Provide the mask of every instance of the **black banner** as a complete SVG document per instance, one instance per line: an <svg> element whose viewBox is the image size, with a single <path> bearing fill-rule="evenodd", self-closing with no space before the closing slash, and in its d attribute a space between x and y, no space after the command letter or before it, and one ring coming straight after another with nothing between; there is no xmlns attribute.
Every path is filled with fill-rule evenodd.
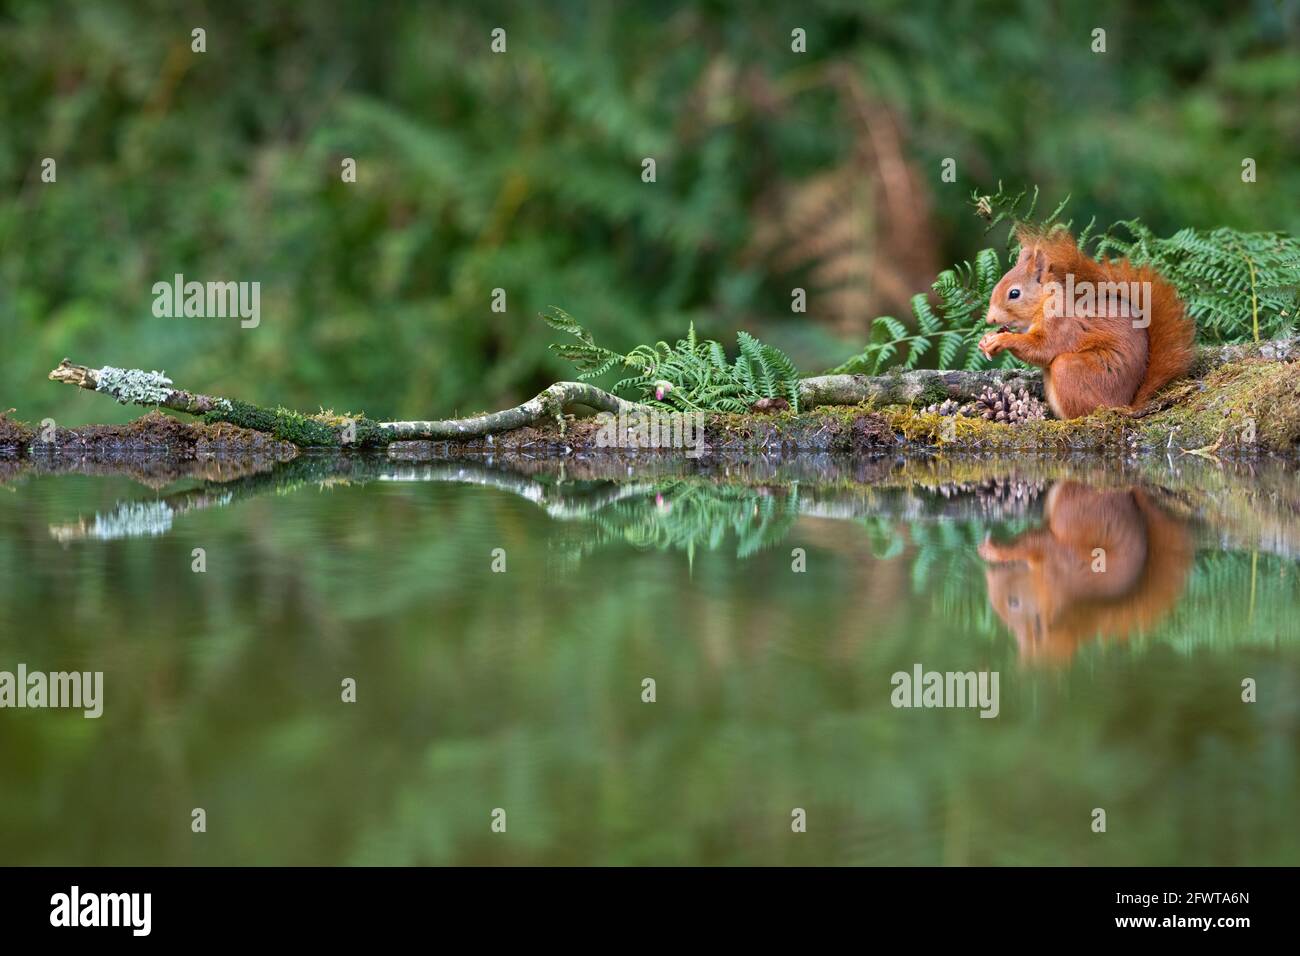
<svg viewBox="0 0 1300 956"><path fill-rule="evenodd" d="M393 933L471 930L497 938L602 937L621 923L629 935L713 927L735 937L767 938L772 932L922 933L926 942L1050 930L1063 938L1130 937L1147 942L1198 936L1229 944L1256 930L1277 931L1290 921L1283 909L1292 896L1296 872L1290 869L762 869L187 869L42 869L2 870L4 889L0 904L6 940L76 936L79 942L148 939L170 942L218 942L284 938L302 942L372 941Z"/></svg>

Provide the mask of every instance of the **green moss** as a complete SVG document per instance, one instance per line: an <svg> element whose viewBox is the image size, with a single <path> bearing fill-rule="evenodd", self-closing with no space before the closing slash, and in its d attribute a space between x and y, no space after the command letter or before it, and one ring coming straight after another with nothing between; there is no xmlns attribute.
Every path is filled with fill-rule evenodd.
<svg viewBox="0 0 1300 956"><path fill-rule="evenodd" d="M923 408L933 404L941 403L950 397L946 386L940 382L934 381L925 386L915 404Z"/></svg>
<svg viewBox="0 0 1300 956"><path fill-rule="evenodd" d="M1182 449L1214 448L1217 453L1266 451L1277 452L1295 451L1300 445L1300 376L1292 363L1248 360L1226 365L1209 373L1201 380L1175 386L1165 397L1174 401L1171 407L1147 419L1138 420L1137 433L1143 446L1168 445L1172 436L1172 446Z"/></svg>
<svg viewBox="0 0 1300 956"><path fill-rule="evenodd" d="M1199 380L1177 384L1158 399L1170 407L1138 419L1117 410L1104 410L1080 419L1035 421L1014 425L964 417L948 418L907 406L888 406L880 410L892 429L913 446L978 451L1109 451L1213 449L1216 454L1293 453L1300 447L1300 377L1291 363L1272 361L1246 360L1225 365Z"/></svg>
<svg viewBox="0 0 1300 956"><path fill-rule="evenodd" d="M1068 421L1042 420L1013 425L964 416L943 416L906 406L888 406L880 411L890 426L910 444L928 447L989 451L1065 451L1121 449L1127 446L1124 428L1125 419L1120 413L1111 411L1101 412L1087 418Z"/></svg>
<svg viewBox="0 0 1300 956"><path fill-rule="evenodd" d="M392 434L374 421L366 418L325 414L310 416L284 408L268 409L232 399L229 410L215 410L206 414L203 419L209 423L226 422L270 434L278 439L291 442L300 447L335 447L346 444L358 447L374 447L386 445L392 440ZM355 441L343 442L344 429L348 421L355 422Z"/></svg>

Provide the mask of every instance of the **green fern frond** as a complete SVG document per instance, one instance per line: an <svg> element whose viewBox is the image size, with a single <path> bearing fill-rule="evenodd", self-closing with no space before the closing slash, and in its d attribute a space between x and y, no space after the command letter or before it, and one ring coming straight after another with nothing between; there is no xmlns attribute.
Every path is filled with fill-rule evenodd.
<svg viewBox="0 0 1300 956"><path fill-rule="evenodd" d="M551 309L542 316L552 327L578 338L582 344L550 345L551 350L579 366L581 379L595 378L619 366L640 370L612 385L613 392L653 406L682 411L742 412L763 398L786 398L797 411L800 375L793 361L783 352L744 331L737 332L737 359L729 363L723 346L715 340L699 340L692 322L685 338L673 344L661 341L652 346L640 344L624 355L596 346L592 335L561 309ZM673 386L658 399L654 395L664 381Z"/></svg>
<svg viewBox="0 0 1300 956"><path fill-rule="evenodd" d="M1080 248L1096 258L1126 259L1155 269L1178 289L1203 341L1229 343L1296 334L1300 302L1300 241L1283 233L1245 233L1225 227L1208 231L1184 229L1167 238L1158 237L1138 219L1121 221L1098 233L1094 216L1075 237ZM1005 258L994 248L981 249L972 262L961 262L939 273L932 286L933 295L919 294L911 299L914 329L889 316L874 319L866 348L831 372L878 373L894 361L909 369L933 352L939 367L972 370L996 365L1006 367L1022 364L1007 353L992 363L975 346L987 329L983 322L993 289L1019 252L1015 226L1026 223L1040 229L1070 229L1072 220L1061 221L1069 195L1043 220L1033 219L1039 202L1039 189L1011 192L1000 181L995 194L971 194L977 213L989 223L986 232L1003 223L1010 223Z"/></svg>

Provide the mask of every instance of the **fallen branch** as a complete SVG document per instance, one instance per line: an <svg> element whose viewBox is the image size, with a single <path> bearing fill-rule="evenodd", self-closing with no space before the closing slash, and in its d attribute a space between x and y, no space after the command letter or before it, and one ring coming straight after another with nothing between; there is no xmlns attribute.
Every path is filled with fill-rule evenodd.
<svg viewBox="0 0 1300 956"><path fill-rule="evenodd" d="M829 375L806 378L800 381L800 407L813 407L821 405L851 405L870 403L876 406L922 402L929 404L946 399L964 401L977 398L986 387L1000 388L1010 384L1014 389L1024 388L1037 397L1042 398L1042 379L1038 371L1008 370L967 371L914 370L879 376L848 374Z"/></svg>
<svg viewBox="0 0 1300 956"><path fill-rule="evenodd" d="M122 403L164 407L174 410L197 415L228 408L231 404L228 400L171 388L171 380L161 373L110 368L96 369L73 364L65 357L58 367L49 373L49 380L75 385L86 390L107 392Z"/></svg>
<svg viewBox="0 0 1300 956"><path fill-rule="evenodd" d="M1036 397L1042 398L1042 376L1036 369L1001 369L981 371L916 370L873 376L854 374L827 375L802 379L800 386L801 406L834 405L851 405L866 402L876 405L909 404L924 400L928 404L948 398L960 401L975 399L987 387L999 388L1007 383L1016 389L1025 388ZM1190 378L1198 378L1228 363L1251 359L1274 361L1300 361L1300 338L1293 337L1256 343L1201 347Z"/></svg>
<svg viewBox="0 0 1300 956"><path fill-rule="evenodd" d="M461 419L380 422L362 416L308 415L282 408L269 409L233 399L190 392L172 387L172 382L161 372L107 367L99 369L73 364L66 358L48 375L51 380L110 395L121 403L164 408L200 416L210 423L227 422L303 446L381 446L397 440L450 440L486 436L553 419L563 425L564 412L576 407L597 412L626 413L645 411L648 407L619 398L598 387L578 382L562 382L554 384L523 404L506 410Z"/></svg>
<svg viewBox="0 0 1300 956"><path fill-rule="evenodd" d="M588 383L558 382L514 408L457 419L382 422L361 416L325 414L308 415L282 408L265 408L238 400L177 389L163 373L108 367L94 369L64 360L48 378L112 396L121 403L165 408L203 417L210 424L225 422L267 434L299 446L383 446L398 440L452 441L479 438L555 421L563 434L565 412L645 413L650 407L629 401ZM979 371L915 370L872 376L849 374L809 377L800 382L800 407L870 404L874 406L931 404L946 399L964 401L976 398L985 388L1009 385L1042 397L1042 379L1038 370L1002 369ZM1202 348L1190 378L1195 379L1229 363L1250 359L1287 362L1300 360L1300 339L1292 338L1259 343Z"/></svg>
<svg viewBox="0 0 1300 956"><path fill-rule="evenodd" d="M648 406L625 400L591 384L576 382L558 382L522 404L506 410L458 419L378 422L364 417L305 415L282 408L267 409L237 400L176 389L163 373L110 368L94 369L65 360L49 374L49 379L108 394L121 403L163 408L203 416L208 422L226 422L271 434L299 445L381 445L396 440L451 440L497 434L548 420L562 421L563 412L573 408L618 414L648 411ZM918 400L972 399L986 387L1008 383L1041 395L1041 380L1037 373L1005 370L975 372L919 370L881 376L833 375L803 379L800 386L801 405L907 404Z"/></svg>
<svg viewBox="0 0 1300 956"><path fill-rule="evenodd" d="M451 439L480 436L508 431L547 419L556 419L563 430L563 411L578 406L597 412L628 413L650 411L647 406L625 400L595 386L576 382L560 382L549 387L529 401L510 409L463 419L431 421L398 421L381 423L381 427L393 431L393 440Z"/></svg>

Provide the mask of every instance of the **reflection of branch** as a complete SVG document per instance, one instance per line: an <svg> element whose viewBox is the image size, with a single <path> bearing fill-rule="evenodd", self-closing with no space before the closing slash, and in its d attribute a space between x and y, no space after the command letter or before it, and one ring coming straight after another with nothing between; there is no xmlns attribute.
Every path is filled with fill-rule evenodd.
<svg viewBox="0 0 1300 956"><path fill-rule="evenodd" d="M608 483L596 488L579 492L569 490L563 486L552 485L512 472L470 462L459 462L416 466L390 466L390 470L376 476L376 480L398 482L440 482L461 483L493 488L517 495L543 508L550 517L560 520L571 520L583 518L609 505L628 498L647 495L655 490L655 484L651 482Z"/></svg>
<svg viewBox="0 0 1300 956"><path fill-rule="evenodd" d="M1215 454L1222 445L1225 436L1225 432L1221 432L1215 442L1201 447L1190 449L1181 449L1182 454L1194 455L1215 462L1219 460Z"/></svg>
<svg viewBox="0 0 1300 956"><path fill-rule="evenodd" d="M168 498L142 501L122 501L108 514L97 513L91 522L80 519L76 522L50 526L51 537L63 543L76 540L114 540L137 537L160 536L170 532L174 516L191 511L226 505L233 499L231 493L215 494L200 490Z"/></svg>
<svg viewBox="0 0 1300 956"><path fill-rule="evenodd" d="M205 487L162 498L167 513L143 510L138 502L125 502L91 522L52 526L51 534L61 540L162 533L176 514L273 492L283 493L308 484L380 481L459 483L502 490L535 504L557 521L585 520L628 503L621 520L664 522L655 494L669 487L689 490L693 502L682 505L678 520L692 507L695 521L708 513L707 501L744 498L752 509L790 500L789 514L849 521L870 517L926 522L968 519L988 523L1037 512L1038 489L1063 478L1098 488L1141 487L1201 530L1201 536L1215 546L1260 551L1292 558L1300 556L1300 494L1284 466L1268 464L1210 466L1188 458L1166 471L1149 463L1116 466L1087 459L1020 458L1014 465L980 458L920 459L869 458L808 454L789 457L746 456L695 460L650 456L635 465L597 455L586 458L463 457L413 465L376 456L304 453L291 461L250 471L218 461L184 463L188 475L206 478ZM15 461L12 475L64 473L129 474L157 488L158 474L138 475L139 462L95 463L53 457ZM723 522L750 533L728 513ZM761 534L775 535L778 525L771 522Z"/></svg>
<svg viewBox="0 0 1300 956"><path fill-rule="evenodd" d="M507 470L476 462L438 463L415 466L340 456L306 456L277 467L147 501L123 499L109 512L96 514L93 519L50 525L50 535L58 541L102 540L161 535L170 532L173 518L187 512L228 505L236 501L269 493L282 493L307 485L321 485L336 482L363 483L367 481L461 483L506 490L543 508L549 516L558 520L580 520L616 502L653 493L655 483L631 481L570 484L551 484ZM100 463L94 473L113 473L111 468Z"/></svg>
<svg viewBox="0 0 1300 956"><path fill-rule="evenodd" d="M228 483L251 475L270 472L277 462L274 458L265 456L207 457L185 459L144 454L118 454L106 459L58 454L36 453L26 458L0 460L0 481L10 481L29 474L44 475L62 475L125 476L156 490L183 479L195 479L219 483Z"/></svg>

